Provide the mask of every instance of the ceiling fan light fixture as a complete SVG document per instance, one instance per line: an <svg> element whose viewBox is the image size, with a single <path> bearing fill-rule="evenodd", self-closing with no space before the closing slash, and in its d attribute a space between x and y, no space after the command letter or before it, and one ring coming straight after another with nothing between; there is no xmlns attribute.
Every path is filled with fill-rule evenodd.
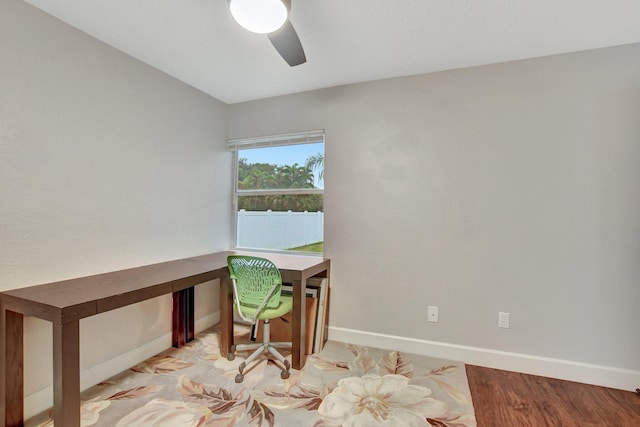
<svg viewBox="0 0 640 427"><path fill-rule="evenodd" d="M273 32L280 28L286 22L288 15L288 11L284 3L280 0L231 0L229 4L231 13L235 20L244 28L249 31L260 34L265 34Z"/></svg>

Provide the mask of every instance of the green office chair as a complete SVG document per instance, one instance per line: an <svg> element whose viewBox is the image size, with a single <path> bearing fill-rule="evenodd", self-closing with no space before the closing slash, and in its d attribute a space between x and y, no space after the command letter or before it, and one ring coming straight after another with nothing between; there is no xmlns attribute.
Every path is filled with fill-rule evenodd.
<svg viewBox="0 0 640 427"><path fill-rule="evenodd" d="M235 359L235 350L247 350L256 349L244 362L239 365L239 373L235 378L236 383L241 383L244 379L243 372L248 364L255 360L263 352L268 351L276 357L284 366L281 373L281 379L289 378L290 363L273 347L291 346L291 342L270 342L270 320L280 317L292 311L293 303L292 296L281 295L282 281L278 268L270 261L264 258L249 256L228 256L227 261L231 280L233 286L234 306L241 318L255 326L259 320L264 320L263 343L259 344L243 344L231 347L231 351L227 357L229 361Z"/></svg>

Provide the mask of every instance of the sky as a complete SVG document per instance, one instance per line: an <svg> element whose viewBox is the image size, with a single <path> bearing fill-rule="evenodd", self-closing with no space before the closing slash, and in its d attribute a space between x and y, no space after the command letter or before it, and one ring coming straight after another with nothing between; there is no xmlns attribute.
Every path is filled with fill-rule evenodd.
<svg viewBox="0 0 640 427"><path fill-rule="evenodd" d="M291 165L295 163L302 165L306 164L306 159L312 155L319 153L323 153L323 143L313 143L311 144L304 144L283 146L264 148L241 150L239 157L246 158L248 163L266 163L282 165Z"/></svg>

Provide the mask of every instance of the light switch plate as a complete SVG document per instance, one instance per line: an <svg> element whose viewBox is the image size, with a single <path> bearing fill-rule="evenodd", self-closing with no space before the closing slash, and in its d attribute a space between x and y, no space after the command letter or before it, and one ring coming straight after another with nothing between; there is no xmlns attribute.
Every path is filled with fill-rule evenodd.
<svg viewBox="0 0 640 427"><path fill-rule="evenodd" d="M428 321L431 322L438 322L439 317L438 308L437 306L428 306Z"/></svg>

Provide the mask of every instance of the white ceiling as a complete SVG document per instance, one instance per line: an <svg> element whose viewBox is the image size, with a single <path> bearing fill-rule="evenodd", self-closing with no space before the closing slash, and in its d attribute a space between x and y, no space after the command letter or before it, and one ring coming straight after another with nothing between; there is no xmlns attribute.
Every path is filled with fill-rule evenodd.
<svg viewBox="0 0 640 427"><path fill-rule="evenodd" d="M292 0L291 20L299 35L307 56L307 63L290 69L264 36L247 32L234 22L225 0L24 0L104 42L226 103L233 103L345 84L473 66L630 43L640 42L640 0Z"/></svg>

